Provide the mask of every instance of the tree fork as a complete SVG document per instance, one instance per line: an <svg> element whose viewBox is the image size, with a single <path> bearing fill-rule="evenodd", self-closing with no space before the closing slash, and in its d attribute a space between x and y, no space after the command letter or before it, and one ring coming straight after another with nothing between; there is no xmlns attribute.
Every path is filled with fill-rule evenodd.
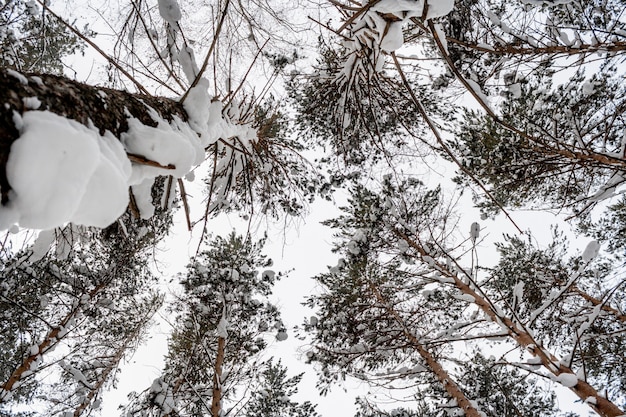
<svg viewBox="0 0 626 417"><path fill-rule="evenodd" d="M189 118L181 103L173 99L132 93L125 91L89 85L60 76L45 74L29 74L25 75L0 67L0 141L0 186L1 204L8 203L8 194L11 188L6 175L6 167L12 143L20 137L19 126L16 126L16 115L22 115L31 109L24 102L24 98L35 97L42 103L36 110L45 110L78 122L86 126L95 126L102 136L108 130L119 140L122 133L128 131L128 117L137 118L141 123L156 128L157 123L150 114L152 110L165 120L172 121L175 115L186 122ZM135 162L141 163L141 156L133 155ZM145 160L146 165L154 162Z"/></svg>
<svg viewBox="0 0 626 417"><path fill-rule="evenodd" d="M463 293L474 298L474 303L495 323L501 323L507 330L510 337L534 356L540 358L543 366L555 376L566 374L576 375L571 369L563 364L554 356L542 348L527 331L519 326L510 319L502 316L495 311L490 302L443 265L435 260L434 265L438 271L454 281L452 284ZM617 405L600 395L597 390L585 381L578 379L577 384L569 389L577 395L583 402L587 404L603 417L619 417L626 414ZM404 240L419 253L420 257L430 256L421 245L400 230L394 228L392 230L395 235ZM596 404L586 401L591 397L595 398Z"/></svg>

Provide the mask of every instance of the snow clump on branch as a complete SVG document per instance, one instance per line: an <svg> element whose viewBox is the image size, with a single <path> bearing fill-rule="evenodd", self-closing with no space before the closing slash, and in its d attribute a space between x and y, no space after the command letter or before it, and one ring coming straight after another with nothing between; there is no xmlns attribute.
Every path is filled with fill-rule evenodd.
<svg viewBox="0 0 626 417"><path fill-rule="evenodd" d="M154 212L151 190L157 176L170 175L176 178L183 178L204 161L206 148L222 140L237 138L239 146L251 151L258 132L248 124L236 124L223 115L221 102L212 100L208 93L208 81L201 79L197 86L191 89L183 106L189 117L188 122L173 114L170 122L146 104L147 112L157 126L148 125L128 114L128 130L117 138L107 130L102 135L94 125L88 126L51 112L31 109L21 114L14 112L14 124L19 132L19 138L13 142L6 166L7 179L11 187L8 202L0 206L0 230L8 229L17 223L21 227L46 230L61 226L69 222L83 226L107 227L123 214L129 203L128 187L132 187L135 203L143 219L150 218Z"/></svg>

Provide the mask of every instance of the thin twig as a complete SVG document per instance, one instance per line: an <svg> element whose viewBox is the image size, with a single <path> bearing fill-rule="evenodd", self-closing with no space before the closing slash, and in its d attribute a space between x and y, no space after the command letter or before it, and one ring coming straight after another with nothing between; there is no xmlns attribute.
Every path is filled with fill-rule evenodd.
<svg viewBox="0 0 626 417"><path fill-rule="evenodd" d="M70 24L63 19L52 11L45 2L41 0L36 1L49 13L56 19L69 29L80 38L87 43L99 53L113 65L123 74L131 81L132 81L141 92L149 96L151 95L146 88L145 88L129 73L113 58L106 53L93 42Z"/></svg>
<svg viewBox="0 0 626 417"><path fill-rule="evenodd" d="M427 114L425 109L419 100L418 100L408 82L395 53L392 52L391 55L405 87L409 93L415 105L429 127L442 149L464 173L470 177L502 211L520 233L524 233L501 204L482 183L460 162L450 148L446 144L437 127Z"/></svg>
<svg viewBox="0 0 626 417"><path fill-rule="evenodd" d="M209 49L205 57L203 64L191 85L190 86L181 99L180 102L183 104L191 89L195 87L198 83L206 69L211 55L216 44L222 29L223 24L225 20L230 2L230 0L226 0L226 3L219 22L211 44Z"/></svg>

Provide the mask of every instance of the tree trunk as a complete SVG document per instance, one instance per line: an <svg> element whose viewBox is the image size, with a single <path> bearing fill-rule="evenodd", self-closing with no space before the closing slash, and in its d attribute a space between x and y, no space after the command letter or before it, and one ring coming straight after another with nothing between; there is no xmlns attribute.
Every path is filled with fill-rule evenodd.
<svg viewBox="0 0 626 417"><path fill-rule="evenodd" d="M22 75L12 70L0 69L0 144L0 188L1 204L8 203L8 194L11 188L7 180L6 167L12 143L19 138L19 130L15 123L15 114L21 115L30 110L24 102L24 98L35 97L42 103L36 110L45 110L74 120L86 126L95 126L101 134L108 130L119 139L121 134L128 130L128 118L132 117L149 126L156 127L158 123L149 115L152 109L162 118L171 121L175 115L187 122L188 117L181 103L173 99L136 94L124 91L87 85L61 76L41 74ZM141 163L154 164L150 161L142 161L141 155L130 155L131 160Z"/></svg>
<svg viewBox="0 0 626 417"><path fill-rule="evenodd" d="M221 382L222 375L223 365L225 357L225 349L226 339L223 337L218 337L218 344L217 353L213 383L214 383L213 390L211 409L211 417L219 417L221 409L222 385L222 380Z"/></svg>
<svg viewBox="0 0 626 417"><path fill-rule="evenodd" d="M408 328L406 324L397 311L390 307L388 302L383 297L378 288L371 284L369 285L373 293L379 303L384 307L388 314L392 315L396 321L401 327L410 344L418 353L426 363L428 367L435 375L443 387L450 397L455 399L458 405L463 411L465 416L472 417L481 417L481 413L476 409L456 382L442 366L439 362L422 344L419 340Z"/></svg>
<svg viewBox="0 0 626 417"><path fill-rule="evenodd" d="M530 333L507 317L497 312L492 303L464 282L444 265L435 261L434 267L443 275L452 280L455 287L464 294L473 297L475 304L494 322L506 328L510 337L534 356L541 359L541 364L550 372L557 377L563 374L576 375L571 369L563 364L553 355L538 344ZM577 384L569 389L575 393L583 402L587 404L603 417L617 417L626 415L617 405L605 398L593 387L585 381L578 379ZM430 256L419 243L412 239L400 230L394 229L393 232L400 238L404 240L422 256ZM590 397L595 399L595 403L587 401Z"/></svg>
<svg viewBox="0 0 626 417"><path fill-rule="evenodd" d="M32 353L25 357L21 365L16 368L8 379L0 388L6 392L10 392L13 388L16 382L20 380L25 372L31 370L31 367L39 357L40 357L53 346L63 339L64 335L60 334L76 315L82 307L80 304L72 309L63 319L59 325L50 330L42 342L38 345L38 349L36 353ZM106 287L107 283L102 283L89 292L89 298L91 299L102 290ZM0 403L4 402L6 397L0 397Z"/></svg>

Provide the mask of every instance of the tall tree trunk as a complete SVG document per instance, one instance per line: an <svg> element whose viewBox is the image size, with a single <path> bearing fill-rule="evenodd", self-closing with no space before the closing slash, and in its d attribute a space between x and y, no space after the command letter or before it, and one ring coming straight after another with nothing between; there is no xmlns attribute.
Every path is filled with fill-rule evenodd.
<svg viewBox="0 0 626 417"><path fill-rule="evenodd" d="M451 280L451 284L464 294L472 297L475 303L493 322L501 324L507 331L510 337L534 356L539 358L544 368L554 375L558 377L564 374L569 374L575 376L575 373L539 344L527 330L496 310L491 302L459 278L458 275L449 270L445 265L433 260L435 269ZM569 387L583 402L587 404L603 417L618 417L626 414L617 405L605 398L593 387L585 381L578 379L576 385ZM429 256L420 243L414 240L398 229L392 231L400 238L404 240L423 257ZM592 397L596 402L587 400Z"/></svg>
<svg viewBox="0 0 626 417"><path fill-rule="evenodd" d="M8 379L0 388L6 392L10 392L13 388L16 382L20 380L26 371L29 371L37 359L43 356L50 348L58 343L67 333L62 334L62 331L65 331L67 326L80 310L83 307L79 304L70 311L61 321L59 325L50 330L39 345L36 353L32 353L25 357L22 363L16 368ZM106 287L109 282L103 282L89 292L88 296L91 299ZM5 397L0 397L0 403L5 401Z"/></svg>
<svg viewBox="0 0 626 417"><path fill-rule="evenodd" d="M406 324L395 309L392 308L382 295L377 287L372 284L369 285L377 300L383 307L396 321L402 328L404 334L410 344L424 360L429 368L434 374L450 397L454 398L457 402L458 406L463 410L464 414L469 417L482 417L481 413L476 409L456 382L442 366L436 358L421 344L419 340L408 328Z"/></svg>
<svg viewBox="0 0 626 417"><path fill-rule="evenodd" d="M211 413L212 417L219 417L221 409L222 391L222 374L225 355L226 338L220 336L218 339L218 344L214 375L213 380L214 385L213 387L212 396Z"/></svg>
<svg viewBox="0 0 626 417"><path fill-rule="evenodd" d="M119 365L120 361L128 354L132 344L138 342L142 336L142 332L149 321L157 311L155 309L151 309L146 313L142 319L117 349L114 356L110 360L110 362L99 376L96 382L80 404L75 409L73 415L75 417L80 417L92 403L104 385L109 379L109 377Z"/></svg>

